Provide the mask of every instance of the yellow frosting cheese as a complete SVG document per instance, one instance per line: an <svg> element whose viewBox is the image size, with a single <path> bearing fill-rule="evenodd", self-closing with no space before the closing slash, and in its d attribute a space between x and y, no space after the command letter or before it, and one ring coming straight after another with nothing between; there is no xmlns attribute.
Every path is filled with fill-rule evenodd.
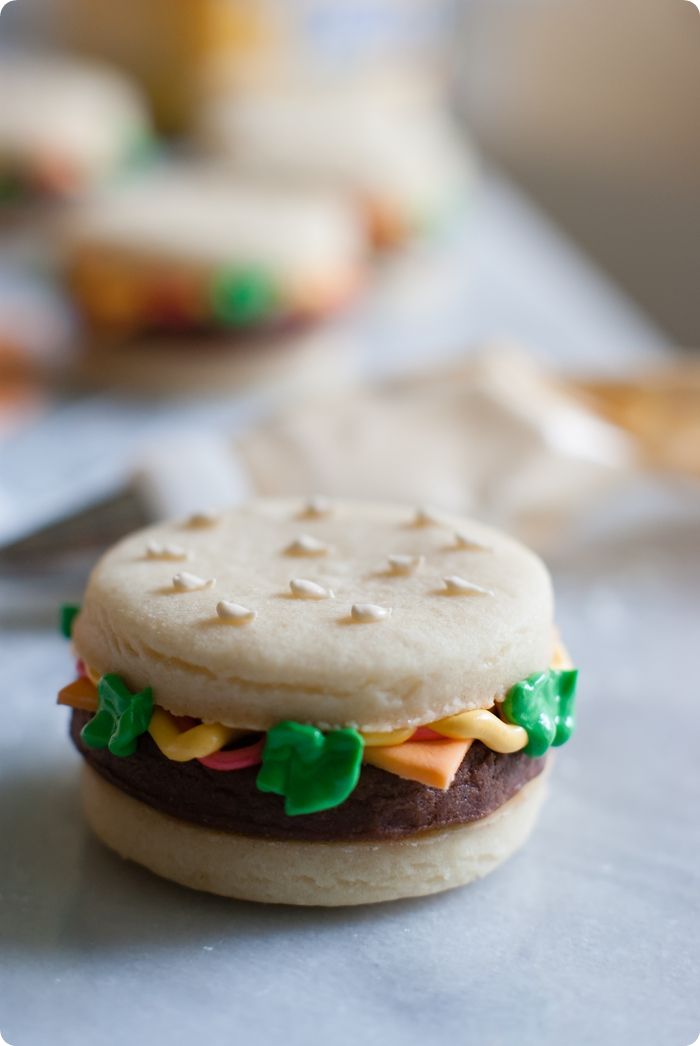
<svg viewBox="0 0 700 1046"><path fill-rule="evenodd" d="M445 790L449 788L465 756L473 741L440 740L411 742L387 747L374 747L366 748L363 756L364 762L396 775L405 779L414 780L427 786Z"/></svg>
<svg viewBox="0 0 700 1046"><path fill-rule="evenodd" d="M98 699L96 687L91 680L84 677L80 677L61 689L58 695L58 704L65 705L79 710L97 712L98 708Z"/></svg>

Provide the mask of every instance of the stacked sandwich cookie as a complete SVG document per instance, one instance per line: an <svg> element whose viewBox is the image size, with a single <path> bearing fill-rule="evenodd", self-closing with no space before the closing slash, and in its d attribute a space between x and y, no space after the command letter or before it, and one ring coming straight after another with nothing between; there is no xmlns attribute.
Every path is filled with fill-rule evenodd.
<svg viewBox="0 0 700 1046"><path fill-rule="evenodd" d="M305 186L319 191L342 190L353 203L371 245L378 249L396 247L450 224L468 206L473 190L475 164L464 136L451 121L443 100L433 86L399 77L359 83L325 86L323 90L288 86L242 91L210 101L202 110L199 133L205 147L234 172L272 183Z"/></svg>
<svg viewBox="0 0 700 1046"><path fill-rule="evenodd" d="M161 169L123 186L73 212L66 224L64 240L66 265L76 297L94 328L105 333L151 334L176 331L196 333L249 329L331 313L356 290L362 249L351 211L335 197L264 189L225 177L206 167Z"/></svg>
<svg viewBox="0 0 700 1046"><path fill-rule="evenodd" d="M270 349L279 349L278 357L307 344L316 323L338 312L354 297L363 282L365 247L352 209L335 195L267 188L225 176L207 165L159 168L71 211L62 229L61 244L66 278L89 334L84 363L87 375L146 391L195 390L241 384L255 360L270 368Z"/></svg>
<svg viewBox="0 0 700 1046"><path fill-rule="evenodd" d="M245 507L149 528L122 541L102 558L91 575L82 609L65 608L63 624L78 657L78 676L59 695L59 703L73 707L71 735L85 761L84 796L87 819L98 836L118 853L182 884L224 895L259 901L311 905L357 904L439 892L489 873L525 841L543 796L549 748L566 742L572 731L576 674L555 634L550 579L541 561L521 545L484 525L433 511L313 498L308 501L262 500Z"/></svg>

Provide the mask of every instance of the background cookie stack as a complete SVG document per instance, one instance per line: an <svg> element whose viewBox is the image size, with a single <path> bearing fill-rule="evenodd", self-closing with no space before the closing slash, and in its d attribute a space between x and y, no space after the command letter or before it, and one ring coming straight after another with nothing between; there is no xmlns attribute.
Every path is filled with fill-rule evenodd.
<svg viewBox="0 0 700 1046"><path fill-rule="evenodd" d="M0 88L18 103L0 116L0 215L33 236L39 265L49 260L83 324L83 351L76 377L144 394L219 394L291 379L298 390L346 380L343 340L325 322L349 308L371 276L377 254L441 232L463 211L472 178L467 148L451 123L436 62L439 19L419 0L397 9L379 2L349 36L346 5L321 4L313 17L294 5L213 1L179 5L150 0L127 12L113 3L54 0L51 39L73 49L69 54L16 54L0 70ZM65 205L56 229L53 216L19 205L36 197Z"/></svg>

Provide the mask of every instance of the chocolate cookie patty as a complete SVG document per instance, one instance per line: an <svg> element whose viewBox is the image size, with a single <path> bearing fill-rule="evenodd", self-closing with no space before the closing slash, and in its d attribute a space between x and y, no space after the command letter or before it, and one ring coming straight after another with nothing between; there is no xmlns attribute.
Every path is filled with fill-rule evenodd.
<svg viewBox="0 0 700 1046"><path fill-rule="evenodd" d="M441 791L364 764L357 788L341 806L311 815L291 817L285 816L282 797L259 791L255 785L258 768L221 772L208 769L197 761L175 763L162 756L148 734L140 737L136 753L128 758L115 757L106 750L89 749L80 740L80 731L92 714L75 710L71 721L71 737L88 764L111 784L136 799L174 817L208 827L245 835L284 840L331 841L368 839L389 840L452 825L462 825L483 818L501 806L544 769L546 759L533 759L520 752L509 755L498 754L475 741L464 759L449 790Z"/></svg>

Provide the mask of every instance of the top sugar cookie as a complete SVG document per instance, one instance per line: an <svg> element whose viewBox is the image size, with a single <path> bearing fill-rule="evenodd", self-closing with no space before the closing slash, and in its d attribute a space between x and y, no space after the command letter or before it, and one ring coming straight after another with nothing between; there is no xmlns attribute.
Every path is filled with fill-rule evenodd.
<svg viewBox="0 0 700 1046"><path fill-rule="evenodd" d="M126 538L104 556L93 572L74 632L75 648L94 674L118 673L133 687L152 686L157 703L172 712L250 729L265 729L284 719L381 731L422 724L471 708L488 707L518 681L549 666L553 648L552 592L546 568L533 553L493 529L469 520L422 508L316 500L262 500L241 508L155 526Z"/></svg>

